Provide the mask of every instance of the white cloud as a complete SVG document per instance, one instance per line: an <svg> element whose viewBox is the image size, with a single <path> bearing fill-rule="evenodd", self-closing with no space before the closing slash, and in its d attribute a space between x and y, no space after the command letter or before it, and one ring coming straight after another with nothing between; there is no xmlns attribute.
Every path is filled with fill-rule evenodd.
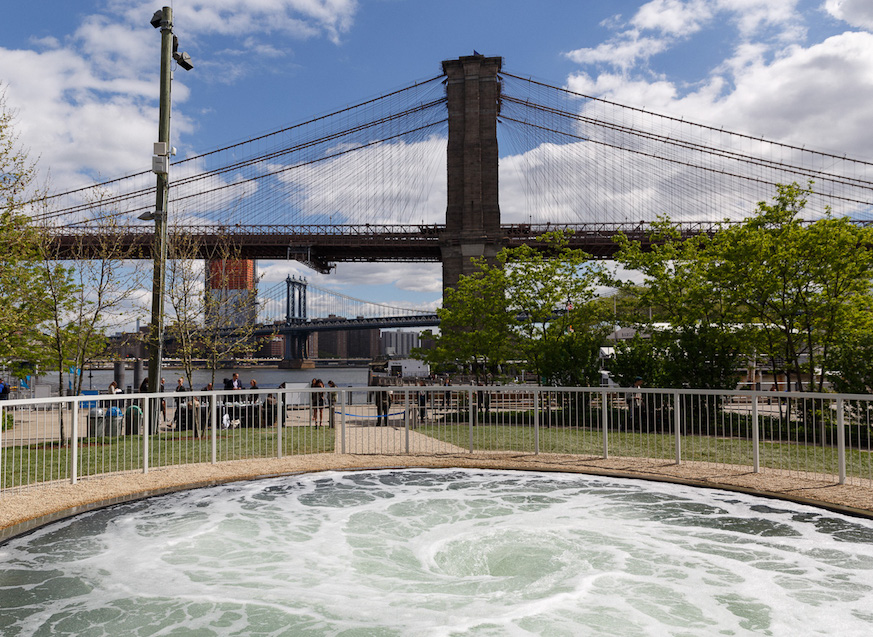
<svg viewBox="0 0 873 637"><path fill-rule="evenodd" d="M828 13L834 17L844 21L853 26L871 30L873 30L873 4L868 0L827 0L825 4L825 8Z"/></svg>
<svg viewBox="0 0 873 637"><path fill-rule="evenodd" d="M357 296L355 289L370 285L391 285L410 292L440 294L442 290L442 274L441 265L436 263L344 263L338 265L330 277L330 287Z"/></svg>
<svg viewBox="0 0 873 637"><path fill-rule="evenodd" d="M714 4L717 10L728 14L730 20L736 24L741 38L746 39L758 35L772 36L771 30L775 29L776 39L793 40L802 35L803 31L799 26L799 19L796 9L798 0L715 0Z"/></svg>
<svg viewBox="0 0 873 637"><path fill-rule="evenodd" d="M641 7L631 20L631 24L638 29L658 30L662 33L677 36L684 36L699 31L705 23L711 19L713 11L712 3L702 0L693 0L686 2L679 0L654 0Z"/></svg>
<svg viewBox="0 0 873 637"><path fill-rule="evenodd" d="M352 152L318 163L314 168L304 165L299 168L280 173L279 178L288 190L291 210L301 210L300 219L304 222L326 222L355 224L422 223L428 224L442 222L445 215L446 187L445 159L446 138L433 136L423 141L408 143L402 141L381 143L358 152ZM325 154L342 151L346 147L335 147Z"/></svg>
<svg viewBox="0 0 873 637"><path fill-rule="evenodd" d="M156 109L146 99L153 91L142 82L131 77L100 78L87 60L66 49L57 49L42 53L31 51L10 51L0 49L0 77L4 77L8 107L18 112L16 127L22 142L43 171L51 170L53 190L83 185L89 181L88 175L112 176L146 168L151 139L155 134ZM185 127L185 118L180 118L176 126Z"/></svg>
<svg viewBox="0 0 873 637"><path fill-rule="evenodd" d="M580 64L606 64L625 69L666 50L670 43L662 39L650 38L641 38L634 32L623 37L601 44L594 48L577 49L566 54L569 59Z"/></svg>
<svg viewBox="0 0 873 637"><path fill-rule="evenodd" d="M241 35L283 32L294 38L309 38L323 35L336 43L352 26L358 7L358 0L189 0L175 7L173 12L174 26L186 36L218 34L223 35ZM124 15L131 24L147 23L158 5L140 0L112 0L109 4L111 13Z"/></svg>
<svg viewBox="0 0 873 637"><path fill-rule="evenodd" d="M6 92L7 107L18 113L16 128L22 144L43 173L51 172L50 188L55 191L84 185L89 182L148 169L152 143L156 135L158 87L155 59L158 37L147 23L158 5L142 0L108 0L105 10L87 16L66 35L57 34L32 41L33 50L0 49L0 77ZM239 45L264 57L279 57L286 52L268 44L258 44L257 34L280 31L292 38L324 37L336 42L350 29L357 10L357 0L202 0L180 3L174 12L174 23L183 40L183 48L194 54L199 38L217 34L238 38ZM193 121L186 113L185 104L190 95L183 75L177 74L173 84L173 138L176 145L192 129ZM223 65L219 80L228 82L230 65Z"/></svg>
<svg viewBox="0 0 873 637"><path fill-rule="evenodd" d="M630 105L651 110L658 110L667 105L671 105L678 95L677 87L671 82L664 80L650 82L642 79L632 80L616 74L604 73L594 78L580 71L568 78L568 88L572 91L586 95L602 97Z"/></svg>
<svg viewBox="0 0 873 637"><path fill-rule="evenodd" d="M284 280L289 276L305 279L312 287L309 293L309 315L325 315L330 312L341 314L358 311L356 305L348 303L344 309L333 307L329 299L323 297L317 287L356 298L365 299L378 298L380 304L401 308L419 309L423 312L433 311L441 305L442 287L441 264L434 263L339 263L329 275L319 274L296 262L282 261L261 261L259 265L259 295L262 303L261 314L272 319L282 319L286 313ZM432 295L430 300L420 301L422 293ZM412 293L412 297L403 293Z"/></svg>
<svg viewBox="0 0 873 637"><path fill-rule="evenodd" d="M581 65L605 65L620 69L626 73L636 65L645 66L654 57L706 29L716 28L722 20L732 23L738 31L740 45L759 35L783 43L797 42L806 34L795 11L797 0L652 0L641 6L625 26L618 17L607 21L606 25L617 30L627 27L595 48L581 48L565 53L569 59Z"/></svg>
<svg viewBox="0 0 873 637"><path fill-rule="evenodd" d="M612 74L604 74L593 78L581 72L567 81L571 90L604 97L618 102L754 135L762 135L770 139L863 157L870 157L873 144L873 115L869 108L873 94L873 35L861 32L847 32L806 48L791 46L770 62L765 61L755 45L739 49L736 57L722 63L722 74L715 74L695 90L686 93L674 83L663 80L649 82L640 78L628 80Z"/></svg>
<svg viewBox="0 0 873 637"><path fill-rule="evenodd" d="M263 260L258 262L259 277L264 287L273 286L284 281L287 276L302 277L314 285L325 286L352 296L360 296L364 293L355 292L369 286L392 286L408 292L442 294L442 272L440 264L424 262L418 263L338 263L330 274L321 274L296 261L283 261Z"/></svg>
<svg viewBox="0 0 873 637"><path fill-rule="evenodd" d="M624 57L633 64L614 64L608 72L596 72L610 45L643 41L649 29L664 33L690 33L705 21L706 11L697 12L698 22L679 12L693 4L667 1L647 3L633 19L633 29L622 32L600 49L569 56L587 66L567 78L570 90L672 117L668 120L589 101L581 104L584 116L664 136L664 140L691 135L690 142L717 147L731 142L733 152L771 157L776 162L799 162L802 151L773 147L759 138L831 153L837 157L819 157L814 168L838 173L853 167L837 158L844 155L870 160L873 146L873 115L868 106L873 99L873 33L845 32L811 44L803 43L804 25L793 0L771 3L754 0L710 1L714 16L729 17L731 26L721 28L719 37L725 38L725 28L740 35L734 48L699 78L662 73L646 55ZM675 220L713 220L747 215L757 202L773 195L772 182L805 181L805 176L795 172L763 171L731 183L731 174L744 174L748 167L671 148L671 144L658 145L655 137L624 135L619 130L581 123L574 133L593 142L546 144L504 159L501 164L501 210L507 222L634 222L665 213ZM813 215L827 204L834 205L839 214L863 212L849 200L867 196L843 191L846 202L815 197L808 208ZM750 138L720 137L719 129L747 134ZM665 51L681 40L664 37ZM684 122L712 125L712 133ZM817 181L822 188L831 188L822 175ZM570 175L563 183L558 175Z"/></svg>

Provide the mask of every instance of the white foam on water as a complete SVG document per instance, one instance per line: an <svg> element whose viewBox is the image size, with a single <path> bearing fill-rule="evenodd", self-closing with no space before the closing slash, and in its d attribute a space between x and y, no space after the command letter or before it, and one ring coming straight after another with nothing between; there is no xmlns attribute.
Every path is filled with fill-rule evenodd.
<svg viewBox="0 0 873 637"><path fill-rule="evenodd" d="M621 635L871 634L873 615L865 602L873 591L873 523L812 508L731 493L664 484L588 476L497 471L419 470L311 474L199 490L113 507L47 527L3 546L0 579L0 635L67 635L172 634L183 630L205 635Z"/></svg>

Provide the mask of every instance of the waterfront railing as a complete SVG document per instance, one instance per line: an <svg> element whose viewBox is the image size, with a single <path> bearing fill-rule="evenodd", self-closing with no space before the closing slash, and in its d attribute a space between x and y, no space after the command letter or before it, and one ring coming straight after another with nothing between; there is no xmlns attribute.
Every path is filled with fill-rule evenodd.
<svg viewBox="0 0 873 637"><path fill-rule="evenodd" d="M429 386L260 389L256 390L86 396L0 401L0 493L62 481L69 482L121 472L145 472L184 465L324 453L363 454L557 454L595 458L645 458L677 463L700 462L747 468L751 472L774 471L845 484L868 485L873 478L873 396L793 392L711 391L679 389L563 388L524 386Z"/></svg>

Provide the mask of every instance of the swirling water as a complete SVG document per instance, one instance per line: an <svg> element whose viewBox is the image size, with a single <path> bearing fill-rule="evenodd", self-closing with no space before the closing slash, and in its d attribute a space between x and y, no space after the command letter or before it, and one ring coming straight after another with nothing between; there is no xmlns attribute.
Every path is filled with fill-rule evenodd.
<svg viewBox="0 0 873 637"><path fill-rule="evenodd" d="M0 635L17 635L433 635L869 635L873 629L873 523L808 507L726 492L603 477L498 471L417 469L310 474L197 490L116 506L52 525L0 546Z"/></svg>

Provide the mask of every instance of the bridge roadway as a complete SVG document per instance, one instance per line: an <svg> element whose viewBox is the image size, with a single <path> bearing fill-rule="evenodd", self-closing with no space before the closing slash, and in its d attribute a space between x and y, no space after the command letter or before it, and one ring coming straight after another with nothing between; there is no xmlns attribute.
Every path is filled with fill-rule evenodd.
<svg viewBox="0 0 873 637"><path fill-rule="evenodd" d="M230 245L230 251L236 258L255 259L297 260L322 273L330 272L332 264L340 262L392 261L399 262L442 262L442 248L450 242L445 224L399 225L238 225L188 226L181 229L199 246L198 258L206 258L228 252L219 248ZM537 245L536 238L548 231L564 230L573 232L569 236L570 247L584 250L595 258L607 259L613 256L618 249L614 239L620 232L646 246L651 244L649 237L651 226L643 222L629 223L525 224L501 225L499 241L504 247L515 247L524 244ZM154 240L154 227L150 225L129 225L108 235L97 228L86 226L61 227L54 232L54 241L59 259L83 259L99 257L107 236L115 235L111 242L117 253L125 254L129 258L151 258ZM709 222L680 224L679 229L683 237L716 232L716 225Z"/></svg>
<svg viewBox="0 0 873 637"><path fill-rule="evenodd" d="M307 319L292 319L292 322L257 327L254 332L254 336L268 336L274 334L307 334L311 332L342 330L386 329L410 327L423 327L438 326L440 321L436 313L427 314L376 318L358 318L350 319L339 317Z"/></svg>

